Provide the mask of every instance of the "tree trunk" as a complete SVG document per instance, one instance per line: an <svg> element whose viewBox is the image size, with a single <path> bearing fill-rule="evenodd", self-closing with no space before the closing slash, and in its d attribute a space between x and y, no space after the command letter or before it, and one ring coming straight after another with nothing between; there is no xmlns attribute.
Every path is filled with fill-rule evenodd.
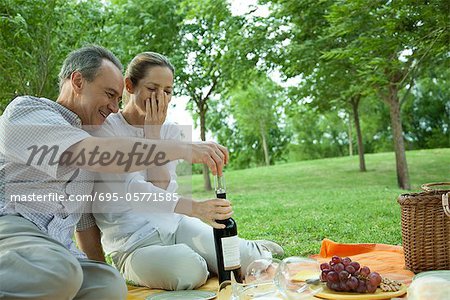
<svg viewBox="0 0 450 300"><path fill-rule="evenodd" d="M199 109L200 121L200 127L201 139L202 141L206 141L206 126L205 124L206 110L204 106ZM205 164L204 163L203 167L204 187L205 191L211 191L212 189L211 185L211 181L209 173L209 169L207 165Z"/></svg>
<svg viewBox="0 0 450 300"><path fill-rule="evenodd" d="M395 151L396 161L397 176L398 186L402 189L410 190L410 186L407 163L406 158L401 119L400 112L400 103L398 97L398 90L396 84L390 84L389 89L389 93L387 101L389 103L391 123L394 146Z"/></svg>
<svg viewBox="0 0 450 300"><path fill-rule="evenodd" d="M366 169L364 151L364 147L363 143L361 130L358 110L360 101L360 96L357 96L351 100L351 103L353 112L355 127L357 135L358 152L359 158L360 171L365 173Z"/></svg>
<svg viewBox="0 0 450 300"><path fill-rule="evenodd" d="M264 154L266 167L270 165L270 159L269 154L268 147L265 134L263 128L261 128L262 143Z"/></svg>
<svg viewBox="0 0 450 300"><path fill-rule="evenodd" d="M353 143L352 130L351 121L349 117L348 126L348 135L349 151L349 156L353 156Z"/></svg>

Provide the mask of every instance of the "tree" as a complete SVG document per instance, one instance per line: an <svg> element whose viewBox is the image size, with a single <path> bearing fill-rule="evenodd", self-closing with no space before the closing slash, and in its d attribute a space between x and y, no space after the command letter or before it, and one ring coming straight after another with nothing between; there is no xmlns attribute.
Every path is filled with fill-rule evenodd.
<svg viewBox="0 0 450 300"><path fill-rule="evenodd" d="M287 66L283 71L288 76L302 74L313 75L316 69L323 75L324 58L330 61L349 61L358 75L356 79L359 86L363 87L364 95L369 95L375 92L389 106L392 133L396 158L398 184L401 188L410 189L400 111L401 100L398 95L404 88L407 94L420 67L431 62L431 54L442 57L448 54L448 4L444 1L425 1L420 3L411 0L395 1L373 1L369 2L360 0L350 1L275 1L276 15L292 27L290 36L284 31L279 35L288 42L287 50L282 51ZM342 73L346 70L335 65L336 70ZM356 104L360 101L352 101Z"/></svg>
<svg viewBox="0 0 450 300"><path fill-rule="evenodd" d="M183 69L186 63L181 55L180 49L181 37L181 26L185 16L180 6L180 2L176 0L113 0L111 4L107 7L109 16L104 27L105 41L105 45L109 48L125 63L130 62L133 57L142 52L148 51L157 52L167 56L174 65L176 69Z"/></svg>
<svg viewBox="0 0 450 300"><path fill-rule="evenodd" d="M420 149L446 147L450 147L450 69L444 66L423 72L421 77L416 80L416 83L405 101L403 108L405 124L405 135L411 148Z"/></svg>
<svg viewBox="0 0 450 300"><path fill-rule="evenodd" d="M333 37L345 37L350 34L357 34L358 38L353 40L347 45L338 47L331 51L335 57L344 57L353 58L362 68L360 72L366 78L365 84L375 89L389 108L396 160L398 186L404 189L410 188L401 117L401 100L398 93L404 88L408 89L412 86L415 75L414 71L430 59L426 57L434 47L434 52L442 54L441 45L445 44L448 11L444 1L427 2L420 4L415 1L398 1L384 2L376 1L368 3L361 1L340 1L332 6L329 16Z"/></svg>
<svg viewBox="0 0 450 300"><path fill-rule="evenodd" d="M281 67L281 71L288 77L302 76L302 81L296 90L297 94L292 96L300 102L304 97L310 100L308 107L315 108L325 114L329 111L348 110L349 115L353 116L356 131L359 159L361 172L366 170L364 155L364 149L358 110L365 91L361 86L358 77L358 67L349 59L332 60L327 58L324 54L338 45L347 43L345 39L328 38L327 34L330 25L327 19L327 13L335 1L275 1L273 17L278 21L271 21L274 23L273 30L279 42L286 45L275 50L271 57L272 61ZM349 154L352 154L351 125L351 120L349 120L348 132L349 142ZM288 34L283 28L290 28Z"/></svg>
<svg viewBox="0 0 450 300"><path fill-rule="evenodd" d="M44 96L51 99L55 99L58 93L57 74L64 58L70 51L85 43L95 43L103 22L102 15L103 5L98 1L72 1L52 0L48 1L38 0L23 1L19 0L4 0L0 5L0 24L1 28L0 45L0 70L2 74L0 81L0 113L15 96L26 94L37 96Z"/></svg>
<svg viewBox="0 0 450 300"><path fill-rule="evenodd" d="M182 41L181 48L186 64L184 69L179 70L180 78L181 93L189 96L191 110L195 112L194 118L198 118L202 140L206 139L207 125L207 118L209 111L209 103L213 97L225 93L228 88L240 80L244 80L246 73L254 67L258 61L258 46L261 40L261 31L256 27L246 28L246 22L244 17L232 16L229 7L229 3L225 0L216 1L208 0L195 2L186 0L181 3L182 7L186 14L182 27ZM204 170L204 185L206 190L211 190L209 171L205 165Z"/></svg>
<svg viewBox="0 0 450 300"><path fill-rule="evenodd" d="M244 136L251 136L255 143L258 142L261 146L264 156L264 161L266 165L271 165L271 146L270 131L278 129L278 123L281 118L277 113L276 106L277 102L282 96L280 89L276 84L269 79L263 77L253 81L248 85L232 92L230 96L231 102L232 114L236 121L236 126L239 127Z"/></svg>

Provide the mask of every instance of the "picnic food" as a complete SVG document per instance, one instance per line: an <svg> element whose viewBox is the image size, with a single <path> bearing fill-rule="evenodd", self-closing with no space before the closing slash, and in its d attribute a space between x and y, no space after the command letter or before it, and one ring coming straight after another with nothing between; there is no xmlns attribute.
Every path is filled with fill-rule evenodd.
<svg viewBox="0 0 450 300"><path fill-rule="evenodd" d="M358 262L352 261L349 257L342 258L334 255L329 263L323 263L320 265L321 273L320 279L325 282L328 288L335 291L345 292L370 293L375 293L379 285L383 291L399 291L401 284L395 281L384 278L384 279L376 272L371 272L367 266L362 266L362 268Z"/></svg>
<svg viewBox="0 0 450 300"><path fill-rule="evenodd" d="M401 287L401 283L395 280L392 280L384 277L383 279L382 277L382 282L380 283L380 287L382 291L387 292L393 292L398 291Z"/></svg>

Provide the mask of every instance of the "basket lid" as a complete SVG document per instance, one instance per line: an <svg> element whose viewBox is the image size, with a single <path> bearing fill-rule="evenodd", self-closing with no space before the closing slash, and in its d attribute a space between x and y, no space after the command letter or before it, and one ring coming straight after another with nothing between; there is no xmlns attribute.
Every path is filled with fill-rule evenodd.
<svg viewBox="0 0 450 300"><path fill-rule="evenodd" d="M426 205L433 205L438 204L442 205L444 201L442 197L445 193L450 193L450 182L438 182L436 183L429 183L421 185L422 192L410 193L400 195L397 200L400 205L417 205L421 204ZM447 187L443 189L437 187Z"/></svg>

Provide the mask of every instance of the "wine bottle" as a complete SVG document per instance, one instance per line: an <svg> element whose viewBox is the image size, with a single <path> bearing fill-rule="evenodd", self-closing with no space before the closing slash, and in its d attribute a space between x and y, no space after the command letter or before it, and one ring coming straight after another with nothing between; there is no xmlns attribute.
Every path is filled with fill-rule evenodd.
<svg viewBox="0 0 450 300"><path fill-rule="evenodd" d="M216 220L217 223L226 225L224 229L213 229L218 268L219 286L223 286L222 283L226 281L231 281L231 272L233 272L234 277L237 282L242 283L239 240L237 232L237 225L234 219L229 218L225 220ZM216 175L215 178L215 190L217 198L226 199L226 193L225 184L223 176Z"/></svg>

